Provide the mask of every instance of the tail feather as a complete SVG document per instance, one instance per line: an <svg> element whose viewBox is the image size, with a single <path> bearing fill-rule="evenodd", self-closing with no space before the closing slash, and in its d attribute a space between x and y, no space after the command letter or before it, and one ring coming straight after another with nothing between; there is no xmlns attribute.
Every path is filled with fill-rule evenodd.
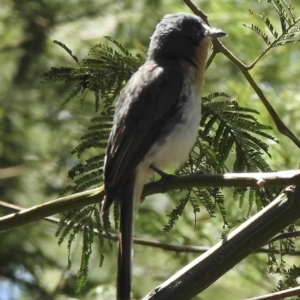
<svg viewBox="0 0 300 300"><path fill-rule="evenodd" d="M118 262L117 287L117 300L129 300L131 291L132 255L133 230L134 214L134 195L135 175L133 175L125 184L122 190L122 194L119 199L120 203L120 234L119 239Z"/></svg>

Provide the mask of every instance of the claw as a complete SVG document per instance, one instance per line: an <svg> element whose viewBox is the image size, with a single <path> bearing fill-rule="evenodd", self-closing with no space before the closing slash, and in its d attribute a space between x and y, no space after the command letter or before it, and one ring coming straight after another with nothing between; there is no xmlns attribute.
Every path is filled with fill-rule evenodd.
<svg viewBox="0 0 300 300"><path fill-rule="evenodd" d="M177 177L175 175L169 174L166 173L162 171L153 165L150 165L150 169L151 169L159 175L160 175L161 179L160 180L162 186L167 180L168 180L173 177Z"/></svg>

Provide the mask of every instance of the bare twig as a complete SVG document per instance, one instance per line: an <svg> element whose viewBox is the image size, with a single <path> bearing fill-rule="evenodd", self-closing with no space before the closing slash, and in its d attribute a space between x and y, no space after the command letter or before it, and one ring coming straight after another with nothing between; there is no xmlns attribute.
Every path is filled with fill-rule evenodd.
<svg viewBox="0 0 300 300"><path fill-rule="evenodd" d="M291 232L281 233L275 236L268 241L268 243L271 243L276 241L279 240L290 238L300 237L300 231L294 231L296 232Z"/></svg>
<svg viewBox="0 0 300 300"><path fill-rule="evenodd" d="M277 292L270 294L261 296L248 299L249 300L269 300L282 299L288 297L300 295L300 287L296 287L294 288L289 289L282 291Z"/></svg>
<svg viewBox="0 0 300 300"><path fill-rule="evenodd" d="M208 19L207 15L206 15L199 9L197 7L192 1L188 0L183 0L183 1L191 10L194 14L200 16L209 26Z"/></svg>
<svg viewBox="0 0 300 300"><path fill-rule="evenodd" d="M4 168L0 169L0 179L2 179L12 177L18 176L22 174L26 171L26 166L24 165L19 165L14 167Z"/></svg>
<svg viewBox="0 0 300 300"><path fill-rule="evenodd" d="M135 237L133 241L135 244L147 246L154 248L158 248L163 250L170 251L178 253L204 253L212 248L210 247L190 245L181 245L151 241ZM0 206L9 209L13 211L21 211L25 209L23 208L0 200ZM299 235L289 235L297 232L288 233L280 234L276 236L268 242L269 242L289 237L295 237L300 235L300 231L296 233ZM113 241L118 241L118 235L111 233L107 234L105 233L101 233L102 236ZM51 217L46 217L42 219L54 224L58 224L61 220L59 218ZM254 252L256 253L269 253L270 251L268 247L263 247ZM293 251L285 253L287 255L296 256L300 255L300 251ZM98 229L93 229L94 235L99 235ZM272 249L272 253L280 254L280 251ZM74 224L74 226L79 226L79 224Z"/></svg>

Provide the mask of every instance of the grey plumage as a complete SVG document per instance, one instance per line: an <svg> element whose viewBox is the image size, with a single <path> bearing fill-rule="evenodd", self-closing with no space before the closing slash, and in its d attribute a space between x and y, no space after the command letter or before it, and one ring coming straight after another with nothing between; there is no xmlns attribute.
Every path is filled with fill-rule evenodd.
<svg viewBox="0 0 300 300"><path fill-rule="evenodd" d="M165 16L157 26L150 43L147 60L131 78L121 93L116 108L113 126L107 146L104 172L106 196L101 210L106 211L114 200L120 201L121 215L119 261L118 290L124 290L118 293L118 299L129 299L131 271L126 269L130 269L131 259L131 248L134 213L140 201L142 190L146 180L151 172L150 164L160 169L171 163L177 162L181 163L185 161L196 140L201 112L201 102L200 93L203 83L203 77L207 52L211 36L221 36L225 34L221 31L207 26L200 17L187 14L180 13Z"/></svg>

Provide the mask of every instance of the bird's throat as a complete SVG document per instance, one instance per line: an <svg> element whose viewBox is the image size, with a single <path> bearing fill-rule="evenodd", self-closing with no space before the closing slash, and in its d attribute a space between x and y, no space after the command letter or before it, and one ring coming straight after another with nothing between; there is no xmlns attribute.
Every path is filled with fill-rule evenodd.
<svg viewBox="0 0 300 300"><path fill-rule="evenodd" d="M192 60L195 67L190 71L194 74L192 74L191 78L194 78L198 93L199 92L201 92L204 84L204 74L206 67L206 62L208 53L208 49L210 44L210 38L206 36L196 48L195 51L196 52Z"/></svg>

